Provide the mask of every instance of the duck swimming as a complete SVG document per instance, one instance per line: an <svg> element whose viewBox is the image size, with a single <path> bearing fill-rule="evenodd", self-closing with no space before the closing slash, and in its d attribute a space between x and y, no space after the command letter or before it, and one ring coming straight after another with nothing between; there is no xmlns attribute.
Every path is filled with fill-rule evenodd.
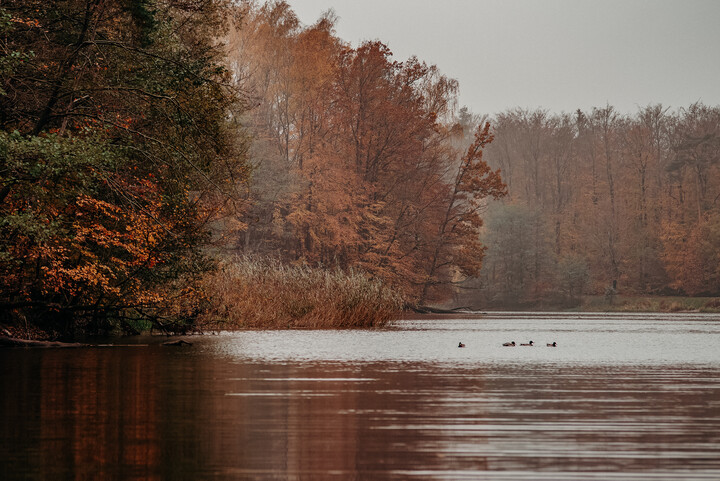
<svg viewBox="0 0 720 481"><path fill-rule="evenodd" d="M557 347L557 345L555 341L551 343L547 343L547 347Z"/></svg>
<svg viewBox="0 0 720 481"><path fill-rule="evenodd" d="M508 347L515 347L515 342L513 341L511 342L509 342L503 343L503 346Z"/></svg>
<svg viewBox="0 0 720 481"><path fill-rule="evenodd" d="M529 341L529 343L521 343L520 346L528 346L533 347L533 341Z"/></svg>
<svg viewBox="0 0 720 481"><path fill-rule="evenodd" d="M466 345L461 342L459 342L458 347L459 348L464 348L465 346Z"/></svg>

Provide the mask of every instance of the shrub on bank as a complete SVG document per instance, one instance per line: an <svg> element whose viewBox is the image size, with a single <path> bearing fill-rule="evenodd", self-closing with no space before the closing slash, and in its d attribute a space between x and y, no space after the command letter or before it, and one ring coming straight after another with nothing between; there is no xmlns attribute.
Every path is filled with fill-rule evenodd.
<svg viewBox="0 0 720 481"><path fill-rule="evenodd" d="M404 303L400 295L377 280L371 279L363 273L355 271L345 272L338 269L333 270L287 265L274 260L243 257L223 262L217 271L205 280L205 291L209 298L209 308L200 316L199 327L217 329L248 328L352 328L381 326L398 315Z"/></svg>

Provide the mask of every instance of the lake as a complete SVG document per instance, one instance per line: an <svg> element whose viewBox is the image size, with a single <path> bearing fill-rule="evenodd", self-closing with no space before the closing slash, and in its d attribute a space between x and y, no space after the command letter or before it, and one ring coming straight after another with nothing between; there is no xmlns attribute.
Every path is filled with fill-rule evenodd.
<svg viewBox="0 0 720 481"><path fill-rule="evenodd" d="M138 346L70 349L0 349L0 479L101 479L398 480L720 480L720 319L718 315L676 314L481 313L467 315L401 320L382 330L246 331L192 337L193 346L166 347L160 337L123 339ZM504 341L529 342L536 347L502 347Z"/></svg>

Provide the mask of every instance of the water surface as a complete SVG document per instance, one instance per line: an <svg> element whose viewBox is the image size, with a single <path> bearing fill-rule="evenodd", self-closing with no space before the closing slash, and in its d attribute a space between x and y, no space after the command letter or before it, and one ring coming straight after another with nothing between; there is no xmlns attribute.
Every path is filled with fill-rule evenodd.
<svg viewBox="0 0 720 481"><path fill-rule="evenodd" d="M691 480L720 479L720 323L716 315L593 315L488 313L469 316L400 321L383 330L339 331L249 331L194 337L192 347L161 347L156 339L137 340L151 346L77 349L0 349L0 479L164 479L367 480L575 480ZM503 348L503 341L536 342L536 347ZM559 348L544 347L555 340Z"/></svg>

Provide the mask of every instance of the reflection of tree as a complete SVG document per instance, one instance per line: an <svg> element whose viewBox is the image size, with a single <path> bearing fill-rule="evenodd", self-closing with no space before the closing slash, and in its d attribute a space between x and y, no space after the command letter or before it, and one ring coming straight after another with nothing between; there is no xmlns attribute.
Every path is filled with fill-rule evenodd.
<svg viewBox="0 0 720 481"><path fill-rule="evenodd" d="M448 456L456 447L458 433L448 423L457 416L462 418L458 425L466 426L475 417L478 423L487 416L480 404L457 403L456 394L479 396L485 383L476 374L469 380L461 376L451 376L448 380L424 371L403 370L392 364L352 366L332 365L299 365L273 364L229 366L219 363L199 374L196 382L206 383L203 389L214 394L207 399L203 394L198 401L208 422L195 423L197 446L203 452L196 457L202 460L201 470L213 469L225 475L281 479L374 479L390 471L408 471L428 469L487 469L485 456L455 458ZM471 444L485 443L485 437L471 432ZM453 394L447 396L437 395L446 388ZM226 370L232 366L232 375Z"/></svg>
<svg viewBox="0 0 720 481"><path fill-rule="evenodd" d="M362 375L375 380L360 390L357 401L362 412L358 424L358 467L359 479L371 479L376 470L402 472L441 472L452 470L473 472L488 470L487 439L484 430L478 429L484 424L488 414L482 401L485 388L484 374L481 369L458 373L434 366L415 366L413 370L390 363L365 366ZM462 446L473 446L474 455L457 456Z"/></svg>
<svg viewBox="0 0 720 481"><path fill-rule="evenodd" d="M485 366L385 362L349 364L336 363L240 362L159 347L133 350L0 351L0 407L4 413L0 429L0 478L4 479L408 479L420 472L425 479L453 471L469 479L494 470L529 471L628 472L697 470L717 470L717 367L558 363L495 363ZM624 333L621 337L628 346L647 332ZM464 355L482 347L481 342L469 343ZM585 359L590 360L604 349L596 347ZM628 447L642 455L627 456ZM567 342L557 349L571 349Z"/></svg>
<svg viewBox="0 0 720 481"><path fill-rule="evenodd" d="M84 350L71 353L52 351L42 356L39 368L38 444L38 462L44 474L65 479L86 479L111 478L115 476L149 479L160 479L158 471L160 456L157 427L158 401L157 392L153 387L157 384L156 371L146 368L145 358L129 352L108 355L96 350Z"/></svg>
<svg viewBox="0 0 720 481"><path fill-rule="evenodd" d="M454 469L465 470L487 469L485 430L466 428L484 423L487 416L482 400L485 383L480 374L444 376L431 371L403 369L394 364L336 365L238 364L219 359L197 358L159 347L112 351L88 350L32 352L39 358L37 363L24 363L25 369L3 372L0 388L10 394L2 399L7 422L0 427L0 466L36 478L85 479L324 479L374 479L389 472ZM483 447L473 456L452 456L460 442ZM17 451L7 455L8 439L15 441Z"/></svg>

